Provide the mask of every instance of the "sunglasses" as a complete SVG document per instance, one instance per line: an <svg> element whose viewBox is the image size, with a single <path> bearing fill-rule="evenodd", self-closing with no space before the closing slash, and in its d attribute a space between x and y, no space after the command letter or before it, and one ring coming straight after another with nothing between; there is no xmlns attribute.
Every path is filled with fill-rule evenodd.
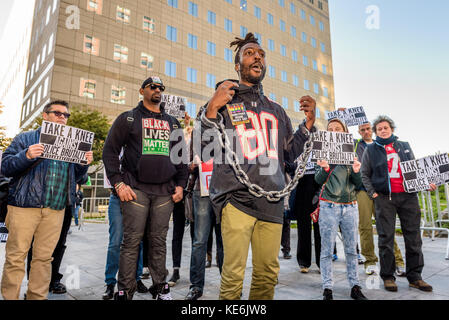
<svg viewBox="0 0 449 320"><path fill-rule="evenodd" d="M70 114L69 113L65 113L57 111L49 111L45 113L47 113L47 114L52 113L57 117L59 117L64 116L67 120L70 116Z"/></svg>
<svg viewBox="0 0 449 320"><path fill-rule="evenodd" d="M163 86L152 84L150 84L145 87L145 88L149 87L152 90L156 90L154 89L159 88L161 92L164 92L165 90L165 86L161 85Z"/></svg>

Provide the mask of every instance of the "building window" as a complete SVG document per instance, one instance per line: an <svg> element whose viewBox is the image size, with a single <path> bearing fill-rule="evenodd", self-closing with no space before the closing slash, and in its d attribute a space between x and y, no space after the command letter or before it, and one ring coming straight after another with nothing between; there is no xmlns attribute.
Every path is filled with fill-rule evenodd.
<svg viewBox="0 0 449 320"><path fill-rule="evenodd" d="M311 43L312 47L316 48L317 45L316 40L314 37L311 37Z"/></svg>
<svg viewBox="0 0 449 320"><path fill-rule="evenodd" d="M320 43L321 50L324 54L325 52L325 44L321 42Z"/></svg>
<svg viewBox="0 0 449 320"><path fill-rule="evenodd" d="M310 16L310 24L314 26L315 26L315 19L311 14Z"/></svg>
<svg viewBox="0 0 449 320"><path fill-rule="evenodd" d="M213 25L216 25L216 14L214 12L210 11L208 11L208 22Z"/></svg>
<svg viewBox="0 0 449 320"><path fill-rule="evenodd" d="M286 55L286 47L285 45L281 45L280 47L280 51L281 55L285 57Z"/></svg>
<svg viewBox="0 0 449 320"><path fill-rule="evenodd" d="M195 17L198 17L198 5L192 2L189 2L188 9L189 14Z"/></svg>
<svg viewBox="0 0 449 320"><path fill-rule="evenodd" d="M87 11L92 11L96 13L101 15L102 13L102 1L104 0L87 0Z"/></svg>
<svg viewBox="0 0 449 320"><path fill-rule="evenodd" d="M297 75L292 75L292 81L294 86L298 87L299 85L299 79Z"/></svg>
<svg viewBox="0 0 449 320"><path fill-rule="evenodd" d="M296 14L296 7L292 1L290 4L290 10L292 14Z"/></svg>
<svg viewBox="0 0 449 320"><path fill-rule="evenodd" d="M117 6L116 13L116 20L122 22L126 24L129 24L130 22L130 10L119 6Z"/></svg>
<svg viewBox="0 0 449 320"><path fill-rule="evenodd" d="M41 100L42 88L42 84L40 87L39 85L37 96L36 105L38 106L40 104Z"/></svg>
<svg viewBox="0 0 449 320"><path fill-rule="evenodd" d="M285 7L285 0L279 0L279 4L281 7Z"/></svg>
<svg viewBox="0 0 449 320"><path fill-rule="evenodd" d="M210 56L215 56L216 54L216 44L212 42L208 41L207 42L207 54L212 55Z"/></svg>
<svg viewBox="0 0 449 320"><path fill-rule="evenodd" d="M258 40L259 45L263 44L262 43L262 37L260 33L254 33L255 38Z"/></svg>
<svg viewBox="0 0 449 320"><path fill-rule="evenodd" d="M319 29L322 31L324 31L324 26L323 22L320 21L319 24Z"/></svg>
<svg viewBox="0 0 449 320"><path fill-rule="evenodd" d="M323 96L327 98L328 98L328 89L325 87L323 87Z"/></svg>
<svg viewBox="0 0 449 320"><path fill-rule="evenodd" d="M48 45L48 50L47 55L51 55L50 54L53 48L54 33L50 35ZM96 38L95 41L99 47L99 42ZM97 54L98 56L98 52L97 50Z"/></svg>
<svg viewBox="0 0 449 320"><path fill-rule="evenodd" d="M317 61L316 60L312 60L313 69L317 71L318 71Z"/></svg>
<svg viewBox="0 0 449 320"><path fill-rule="evenodd" d="M128 62L128 49L127 47L116 44L114 44L114 49L113 60L117 62L126 63Z"/></svg>
<svg viewBox="0 0 449 320"><path fill-rule="evenodd" d="M240 9L244 11L247 11L247 0L240 0Z"/></svg>
<svg viewBox="0 0 449 320"><path fill-rule="evenodd" d="M26 87L28 85L30 78L30 70L28 70L26 78Z"/></svg>
<svg viewBox="0 0 449 320"><path fill-rule="evenodd" d="M149 71L153 70L153 67L154 57L146 53L142 52L141 51L141 56L140 67L146 69L151 70Z"/></svg>
<svg viewBox="0 0 449 320"><path fill-rule="evenodd" d="M52 13L54 13L58 5L58 0L53 0L53 6Z"/></svg>
<svg viewBox="0 0 449 320"><path fill-rule="evenodd" d="M275 45L274 40L270 39L268 39L268 49L272 51L276 50L275 49Z"/></svg>
<svg viewBox="0 0 449 320"><path fill-rule="evenodd" d="M299 61L298 60L298 54L296 50L292 50L292 60L295 62Z"/></svg>
<svg viewBox="0 0 449 320"><path fill-rule="evenodd" d="M197 70L193 68L188 67L187 70L187 81L193 83L197 83Z"/></svg>
<svg viewBox="0 0 449 320"><path fill-rule="evenodd" d="M188 36L188 47L196 50L197 48L198 50L197 43L197 36L193 35L189 33Z"/></svg>
<svg viewBox="0 0 449 320"><path fill-rule="evenodd" d="M225 0L227 3L232 4L232 0Z"/></svg>
<svg viewBox="0 0 449 320"><path fill-rule="evenodd" d="M177 30L176 28L169 25L167 25L166 32L166 39L171 41L176 42L177 40Z"/></svg>
<svg viewBox="0 0 449 320"><path fill-rule="evenodd" d="M269 74L269 75L271 78L275 78L276 77L276 73L275 68L274 66L269 65L269 70L268 68Z"/></svg>
<svg viewBox="0 0 449 320"><path fill-rule="evenodd" d="M300 104L298 100L294 100L294 111L296 112L300 112Z"/></svg>
<svg viewBox="0 0 449 320"><path fill-rule="evenodd" d="M248 29L246 27L242 26L240 26L240 36L243 38L245 38L246 34L248 33Z"/></svg>
<svg viewBox="0 0 449 320"><path fill-rule="evenodd" d="M280 20L280 30L284 32L286 31L286 27L285 20L284 22L281 18Z"/></svg>
<svg viewBox="0 0 449 320"><path fill-rule="evenodd" d="M314 0L310 0L308 1L312 4L314 4Z"/></svg>
<svg viewBox="0 0 449 320"><path fill-rule="evenodd" d="M225 48L224 51L224 59L227 61L232 63L233 62L232 57L233 59L233 54L231 49L227 48Z"/></svg>
<svg viewBox="0 0 449 320"><path fill-rule="evenodd" d="M318 1L318 8L322 10L323 10L323 3L320 1Z"/></svg>
<svg viewBox="0 0 449 320"><path fill-rule="evenodd" d="M84 41L83 52L98 56L99 52L99 39L87 35L84 36ZM49 45L53 43L52 41L48 43L50 44ZM49 54L50 52L51 45L49 48Z"/></svg>
<svg viewBox="0 0 449 320"><path fill-rule="evenodd" d="M47 51L47 44L44 44L42 51L41 60L41 64L43 64L44 63Z"/></svg>
<svg viewBox="0 0 449 320"><path fill-rule="evenodd" d="M169 0L167 1L169 6L176 8L178 8L178 0Z"/></svg>
<svg viewBox="0 0 449 320"><path fill-rule="evenodd" d="M176 63L166 60L165 63L165 74L168 76L172 77L176 77Z"/></svg>
<svg viewBox="0 0 449 320"><path fill-rule="evenodd" d="M274 23L274 18L272 14L268 13L267 16L267 20L268 24L273 25Z"/></svg>
<svg viewBox="0 0 449 320"><path fill-rule="evenodd" d="M291 35L296 38L297 34L296 27L292 26L291 27Z"/></svg>
<svg viewBox="0 0 449 320"><path fill-rule="evenodd" d="M281 80L284 82L288 82L287 73L286 71L281 71Z"/></svg>
<svg viewBox="0 0 449 320"><path fill-rule="evenodd" d="M309 84L309 80L304 79L304 89L306 90L310 90Z"/></svg>
<svg viewBox="0 0 449 320"><path fill-rule="evenodd" d="M82 97L86 97L92 99L96 98L95 97L96 81L94 80L80 78L80 86L79 95Z"/></svg>
<svg viewBox="0 0 449 320"><path fill-rule="evenodd" d="M316 107L316 118L321 118L321 114L320 109L319 107Z"/></svg>
<svg viewBox="0 0 449 320"><path fill-rule="evenodd" d="M146 16L144 16L143 19L143 30L151 34L155 32L155 23L154 19L150 18Z"/></svg>
<svg viewBox="0 0 449 320"><path fill-rule="evenodd" d="M256 18L261 19L261 9L259 7L255 6L254 7L254 13Z"/></svg>
<svg viewBox="0 0 449 320"><path fill-rule="evenodd" d="M288 109L288 104L289 104L288 102L288 98L286 97L282 97L282 106L284 109Z"/></svg>
<svg viewBox="0 0 449 320"><path fill-rule="evenodd" d="M121 104L125 104L126 92L126 91L125 87L119 87L112 85L111 92L111 101L112 103Z"/></svg>
<svg viewBox="0 0 449 320"><path fill-rule="evenodd" d="M216 80L216 79L215 75L207 73L206 82L206 86L210 88L215 88Z"/></svg>
<svg viewBox="0 0 449 320"><path fill-rule="evenodd" d="M274 93L270 93L269 96L269 97L271 100L276 102L276 95Z"/></svg>
<svg viewBox="0 0 449 320"><path fill-rule="evenodd" d="M46 24L47 26L50 20L51 8L51 7L50 5L47 10L46 19L45 25Z"/></svg>
<svg viewBox="0 0 449 320"><path fill-rule="evenodd" d="M186 110L188 114L192 117L196 117L196 104L190 102L186 102Z"/></svg>
<svg viewBox="0 0 449 320"><path fill-rule="evenodd" d="M232 20L230 20L225 18L224 21L224 27L226 31L232 33Z"/></svg>
<svg viewBox="0 0 449 320"><path fill-rule="evenodd" d="M327 75L327 68L325 64L322 64L322 70L323 74Z"/></svg>
<svg viewBox="0 0 449 320"><path fill-rule="evenodd" d="M306 18L306 14L304 10L302 8L301 11L301 17L304 21Z"/></svg>
<svg viewBox="0 0 449 320"><path fill-rule="evenodd" d="M305 43L307 43L307 36L305 32L302 32L302 41Z"/></svg>
<svg viewBox="0 0 449 320"><path fill-rule="evenodd" d="M35 72L37 73L39 69L40 63L40 55L39 53L36 59L36 67Z"/></svg>
<svg viewBox="0 0 449 320"><path fill-rule="evenodd" d="M308 66L309 65L308 62L308 57L303 55L303 64L304 66Z"/></svg>
<svg viewBox="0 0 449 320"><path fill-rule="evenodd" d="M317 94L319 94L319 87L317 83L314 83L314 92Z"/></svg>
<svg viewBox="0 0 449 320"><path fill-rule="evenodd" d="M35 65L33 62L33 65L31 67L31 72L30 79L33 79L34 75L34 69Z"/></svg>

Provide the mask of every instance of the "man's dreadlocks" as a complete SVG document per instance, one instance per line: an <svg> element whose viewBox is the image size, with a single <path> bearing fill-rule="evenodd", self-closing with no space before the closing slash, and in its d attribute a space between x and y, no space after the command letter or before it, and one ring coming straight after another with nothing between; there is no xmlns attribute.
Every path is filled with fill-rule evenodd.
<svg viewBox="0 0 449 320"><path fill-rule="evenodd" d="M230 43L230 47L236 46L235 50L233 51L237 51L235 57L235 64L238 64L240 61L240 54L241 48L245 45L249 43L252 43L259 44L258 40L254 35L254 34L250 32L251 33L247 33L244 39L237 37L236 36L234 41Z"/></svg>

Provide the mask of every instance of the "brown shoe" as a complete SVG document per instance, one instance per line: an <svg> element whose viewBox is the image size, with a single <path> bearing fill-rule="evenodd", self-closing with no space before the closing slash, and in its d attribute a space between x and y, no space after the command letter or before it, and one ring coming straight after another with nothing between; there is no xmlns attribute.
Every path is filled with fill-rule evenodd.
<svg viewBox="0 0 449 320"><path fill-rule="evenodd" d="M396 292L398 291L398 288L394 280L390 279L386 279L385 281L384 279L384 287L387 291Z"/></svg>
<svg viewBox="0 0 449 320"><path fill-rule="evenodd" d="M418 289L422 291L428 292L432 292L433 290L432 286L425 282L426 281L420 280L416 280L418 281L411 282L409 285L410 287Z"/></svg>

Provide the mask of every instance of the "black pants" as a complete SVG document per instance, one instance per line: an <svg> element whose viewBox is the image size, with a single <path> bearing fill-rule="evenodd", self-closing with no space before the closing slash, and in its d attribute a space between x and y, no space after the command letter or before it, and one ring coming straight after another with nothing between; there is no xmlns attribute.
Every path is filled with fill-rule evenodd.
<svg viewBox="0 0 449 320"><path fill-rule="evenodd" d="M74 210L73 206L68 206L65 210L63 223L61 232L60 237L52 255L53 259L51 264L52 266L52 272L51 277L50 286L58 282L60 282L63 276L59 271L66 248L65 244L68 232L69 231L72 219L72 211ZM32 244L27 256L27 278L29 278L29 274L31 265L32 257Z"/></svg>
<svg viewBox="0 0 449 320"><path fill-rule="evenodd" d="M298 233L297 256L297 260L299 265L309 268L311 266L312 256L312 242L311 238L312 228L312 220L309 213L299 212L298 221ZM314 248L315 250L315 261L318 267L320 267L321 240L318 221L317 223L313 223Z"/></svg>
<svg viewBox="0 0 449 320"><path fill-rule="evenodd" d="M282 248L281 251L285 254L290 253L291 248L290 245L290 220L285 218L284 218L282 230L281 244Z"/></svg>
<svg viewBox="0 0 449 320"><path fill-rule="evenodd" d="M184 200L175 204L173 210L173 229L172 248L172 252L173 268L180 268L181 264L182 249L182 245L185 228L186 222L184 210L185 209L184 204ZM190 223L190 231L191 239L193 239L194 226L193 223Z"/></svg>
<svg viewBox="0 0 449 320"><path fill-rule="evenodd" d="M422 279L421 275L424 264L424 260L422 250L422 241L420 231L420 225L421 213L418 198L416 194L400 193L392 193L390 201L389 196L380 194L374 200L375 204L376 226L378 234L378 241L380 264L380 276L384 279L395 279L394 274L395 270L394 241L396 218L396 212L398 214L405 243L406 255L406 275L409 282L411 282Z"/></svg>

